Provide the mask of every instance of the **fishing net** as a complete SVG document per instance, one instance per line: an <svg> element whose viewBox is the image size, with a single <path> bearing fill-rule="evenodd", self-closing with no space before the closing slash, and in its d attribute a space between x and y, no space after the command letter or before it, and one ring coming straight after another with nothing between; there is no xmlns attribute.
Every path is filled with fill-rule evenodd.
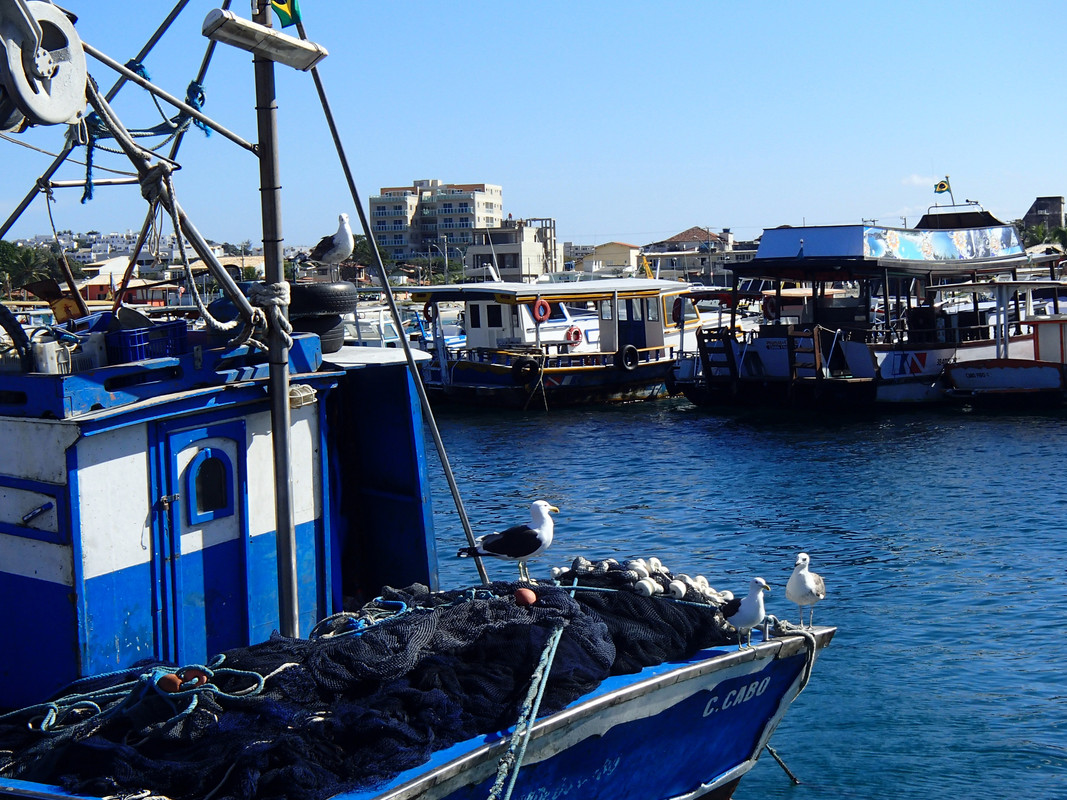
<svg viewBox="0 0 1067 800"><path fill-rule="evenodd" d="M422 585L386 590L356 613L338 615L322 622L308 639L290 639L275 633L267 642L225 652L206 665L182 668L150 662L116 674L77 682L51 702L0 717L0 774L94 795L119 795L145 788L171 798L285 798L315 800L347 790L374 787L423 762L437 749L515 724L533 673L554 630L563 627L539 710L541 716L556 712L596 687L606 677L689 655L704 647L732 640L732 633L713 604L639 596L622 570L591 571L574 569L559 577L564 586L538 585L535 605L519 605L514 594L521 584L499 583L483 588L433 594Z"/></svg>

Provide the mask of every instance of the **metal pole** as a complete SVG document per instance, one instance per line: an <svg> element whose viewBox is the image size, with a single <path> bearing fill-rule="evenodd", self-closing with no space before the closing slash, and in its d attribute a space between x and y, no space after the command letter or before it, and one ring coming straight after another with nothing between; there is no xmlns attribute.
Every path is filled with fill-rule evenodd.
<svg viewBox="0 0 1067 800"><path fill-rule="evenodd" d="M291 422L289 403L288 349L284 332L276 325L269 326L269 386L275 474L275 499L280 627L283 636L299 637L298 589L295 530L291 495L292 489L290 456ZM285 280L282 258L282 245L276 97L273 61L256 55L254 59L260 179L265 279L267 284L278 284ZM253 20L270 28L269 3L260 2Z"/></svg>

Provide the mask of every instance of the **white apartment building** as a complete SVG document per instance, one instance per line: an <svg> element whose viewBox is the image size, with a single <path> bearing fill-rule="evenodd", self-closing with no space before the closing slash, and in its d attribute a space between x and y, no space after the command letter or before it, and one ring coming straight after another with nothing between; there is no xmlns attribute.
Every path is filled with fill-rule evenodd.
<svg viewBox="0 0 1067 800"><path fill-rule="evenodd" d="M502 187L490 184L448 184L433 179L415 181L408 187L382 187L379 194L368 199L372 231L379 248L385 257L398 261L422 257L431 258L446 254L448 258L460 258L464 249L474 241L474 229L498 227L502 221Z"/></svg>

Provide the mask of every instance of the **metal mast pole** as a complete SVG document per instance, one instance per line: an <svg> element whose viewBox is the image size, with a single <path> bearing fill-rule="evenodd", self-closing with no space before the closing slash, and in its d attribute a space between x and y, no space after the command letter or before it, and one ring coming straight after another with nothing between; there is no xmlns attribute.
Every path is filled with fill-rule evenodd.
<svg viewBox="0 0 1067 800"><path fill-rule="evenodd" d="M284 332L275 324L269 327L269 386L275 474L276 535L280 621L280 632L287 637L299 637L299 621L295 529L292 502L292 486L290 460L291 424L289 401L289 350ZM281 284L285 279L282 257L282 235L277 127L277 112L274 61L257 54L254 58L263 238L265 280L268 285ZM270 28L269 2L259 0L254 17L255 22Z"/></svg>

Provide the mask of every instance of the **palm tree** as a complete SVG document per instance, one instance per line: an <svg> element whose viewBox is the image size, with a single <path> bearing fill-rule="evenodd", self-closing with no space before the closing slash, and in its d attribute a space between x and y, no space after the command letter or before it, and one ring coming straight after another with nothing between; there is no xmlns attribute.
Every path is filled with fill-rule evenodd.
<svg viewBox="0 0 1067 800"><path fill-rule="evenodd" d="M13 289L49 275L52 259L47 251L34 247L19 247L5 241L0 243L0 272L3 276L6 296L10 297Z"/></svg>

